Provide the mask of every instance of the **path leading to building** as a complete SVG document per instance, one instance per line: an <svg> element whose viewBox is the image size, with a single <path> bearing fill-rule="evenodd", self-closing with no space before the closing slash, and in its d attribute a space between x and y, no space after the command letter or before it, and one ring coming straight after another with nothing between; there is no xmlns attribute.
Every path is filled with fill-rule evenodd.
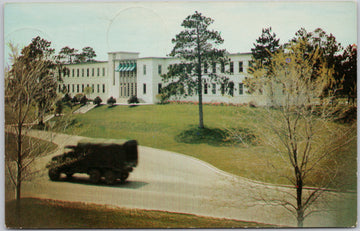
<svg viewBox="0 0 360 231"><path fill-rule="evenodd" d="M227 218L288 226L296 226L296 219L283 207L268 205L271 198L290 198L289 194L293 189L262 184L228 174L200 160L180 154L148 147L139 146L139 164L125 184L118 184L113 186L101 185L93 185L89 183L87 175L75 174L73 180L54 182L50 181L47 175L46 163L54 156L62 152L61 148L55 152L37 160L34 165L35 170L39 170L38 175L30 182L26 182L23 186L23 196L93 203L130 208L135 208L187 213L223 218ZM305 220L305 226L312 227L328 227L345 225L346 219L352 216L349 204L356 203L356 193L336 193L328 192L326 196L328 202L333 205L334 211L321 212L309 217ZM61 134L52 134L40 131L31 131L30 136L52 141L60 146L75 144L84 137ZM321 209L320 205L316 205L315 209Z"/></svg>

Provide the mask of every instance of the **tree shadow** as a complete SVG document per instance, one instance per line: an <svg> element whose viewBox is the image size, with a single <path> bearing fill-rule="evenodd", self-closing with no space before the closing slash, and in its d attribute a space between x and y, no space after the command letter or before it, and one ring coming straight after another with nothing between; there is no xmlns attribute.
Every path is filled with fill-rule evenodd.
<svg viewBox="0 0 360 231"><path fill-rule="evenodd" d="M253 132L246 128L223 129L217 128L210 128L206 127L201 129L200 127L192 126L186 130L185 130L180 133L175 137L175 141L180 143L195 144L206 144L214 146L228 146L240 144L244 143L244 142L253 144L256 138ZM244 138L238 138L242 136Z"/></svg>

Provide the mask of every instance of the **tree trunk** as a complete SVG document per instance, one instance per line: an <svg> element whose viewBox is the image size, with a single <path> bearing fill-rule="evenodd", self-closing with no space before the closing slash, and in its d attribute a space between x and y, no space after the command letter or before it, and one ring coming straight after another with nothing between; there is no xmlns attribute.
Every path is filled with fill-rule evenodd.
<svg viewBox="0 0 360 231"><path fill-rule="evenodd" d="M302 193L303 185L301 173L298 166L295 167L296 181L296 187L297 195L296 193L297 205L297 210L296 208L297 216L297 223L298 227L303 227L304 216L304 212L302 202Z"/></svg>
<svg viewBox="0 0 360 231"><path fill-rule="evenodd" d="M17 146L18 144L17 153L17 170L16 189L16 212L15 217L16 215L16 221L19 226L20 224L20 219L21 213L20 215L21 209L20 205L21 199L21 192L22 172L22 126L24 126L20 123L19 123L18 127Z"/></svg>
<svg viewBox="0 0 360 231"><path fill-rule="evenodd" d="M203 113L202 96L202 89L201 74L198 78L198 87L199 103L199 128L203 129L204 127L203 117Z"/></svg>

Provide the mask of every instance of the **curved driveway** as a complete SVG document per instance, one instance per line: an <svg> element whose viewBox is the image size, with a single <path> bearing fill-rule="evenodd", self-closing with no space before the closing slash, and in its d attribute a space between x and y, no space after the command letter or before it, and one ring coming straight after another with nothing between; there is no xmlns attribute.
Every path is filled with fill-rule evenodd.
<svg viewBox="0 0 360 231"><path fill-rule="evenodd" d="M48 178L45 166L52 156L62 152L61 148L50 155L38 159L34 166L40 173L30 182L23 182L23 196L103 204L122 207L169 211L173 212L188 213L215 217L226 218L289 226L296 226L296 219L283 207L269 205L269 198L287 198L291 189L263 184L225 173L202 161L180 154L147 147L139 146L139 164L130 175L126 184L117 184L113 186L88 184L87 175L75 174L71 181L52 182ZM343 194L327 193L326 198L333 204L336 211L317 213L307 218L304 225L313 227L318 226L341 226L346 219L352 215L352 211L347 208L349 203L356 203L356 193ZM29 135L46 140L51 140L61 147L65 145L74 144L83 137L57 134L50 138L50 133L33 131ZM347 198L348 204L338 198Z"/></svg>

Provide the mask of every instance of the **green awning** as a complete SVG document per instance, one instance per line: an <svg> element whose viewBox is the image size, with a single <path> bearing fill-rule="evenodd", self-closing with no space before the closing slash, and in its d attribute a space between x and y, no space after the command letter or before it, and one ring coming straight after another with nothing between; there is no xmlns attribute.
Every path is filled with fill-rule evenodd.
<svg viewBox="0 0 360 231"><path fill-rule="evenodd" d="M118 64L120 65L115 69L116 72L120 72L122 67L122 64Z"/></svg>
<svg viewBox="0 0 360 231"><path fill-rule="evenodd" d="M136 63L132 64L132 66L130 70L131 71L133 71L136 67Z"/></svg>

